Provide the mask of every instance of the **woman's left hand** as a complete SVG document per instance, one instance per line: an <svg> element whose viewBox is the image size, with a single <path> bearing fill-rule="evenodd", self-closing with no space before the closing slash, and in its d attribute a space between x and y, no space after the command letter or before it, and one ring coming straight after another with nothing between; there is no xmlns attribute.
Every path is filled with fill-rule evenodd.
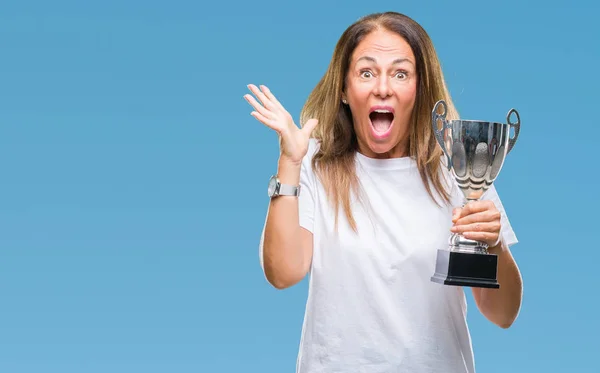
<svg viewBox="0 0 600 373"><path fill-rule="evenodd" d="M468 239L484 242L491 248L495 247L500 243L501 221L501 213L496 207L493 201L489 200L475 201L467 203L463 208L454 208L452 220L454 224L450 232L461 234Z"/></svg>

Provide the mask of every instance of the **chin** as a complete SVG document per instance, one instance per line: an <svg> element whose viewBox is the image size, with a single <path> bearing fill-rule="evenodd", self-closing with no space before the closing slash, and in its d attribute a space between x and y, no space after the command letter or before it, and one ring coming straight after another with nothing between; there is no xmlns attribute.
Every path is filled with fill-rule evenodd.
<svg viewBox="0 0 600 373"><path fill-rule="evenodd" d="M401 146L405 143L403 142L404 135L399 132L400 128L397 128L392 132L383 137L381 136L374 136L371 127L366 134L366 140L364 143L364 147L367 154L375 158L393 158L407 156L407 149ZM408 136L407 132L404 136Z"/></svg>
<svg viewBox="0 0 600 373"><path fill-rule="evenodd" d="M370 150L374 153L380 157L385 158L391 157L394 149L394 145L392 144L375 144L370 146Z"/></svg>
<svg viewBox="0 0 600 373"><path fill-rule="evenodd" d="M397 147L398 143L398 136L392 131L393 127L393 123L389 130L385 134L375 132L372 127L369 129L368 140L366 144L370 151L376 155L381 158L387 158L392 157Z"/></svg>
<svg viewBox="0 0 600 373"><path fill-rule="evenodd" d="M366 149L362 149L365 155L376 158L390 158L396 147L397 143L393 141L389 138L385 140L377 140L369 138L365 145Z"/></svg>

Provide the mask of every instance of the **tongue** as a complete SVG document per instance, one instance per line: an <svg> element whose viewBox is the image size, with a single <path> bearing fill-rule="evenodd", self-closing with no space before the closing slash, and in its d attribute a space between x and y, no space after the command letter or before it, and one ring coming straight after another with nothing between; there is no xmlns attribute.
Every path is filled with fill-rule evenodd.
<svg viewBox="0 0 600 373"><path fill-rule="evenodd" d="M371 117L371 121L374 128L377 132L384 132L389 129L390 126L393 119L393 115L388 113L372 113Z"/></svg>

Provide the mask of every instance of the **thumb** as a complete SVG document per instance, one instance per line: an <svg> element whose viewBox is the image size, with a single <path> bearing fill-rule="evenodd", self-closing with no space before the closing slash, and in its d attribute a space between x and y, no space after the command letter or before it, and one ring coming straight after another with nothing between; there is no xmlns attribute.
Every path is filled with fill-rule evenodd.
<svg viewBox="0 0 600 373"><path fill-rule="evenodd" d="M462 209L460 208L456 208L453 210L452 217L452 222L455 223L458 219L460 216Z"/></svg>
<svg viewBox="0 0 600 373"><path fill-rule="evenodd" d="M318 120L313 118L313 119L308 120L304 125L303 127L303 131L308 135L310 135L316 127L318 123Z"/></svg>

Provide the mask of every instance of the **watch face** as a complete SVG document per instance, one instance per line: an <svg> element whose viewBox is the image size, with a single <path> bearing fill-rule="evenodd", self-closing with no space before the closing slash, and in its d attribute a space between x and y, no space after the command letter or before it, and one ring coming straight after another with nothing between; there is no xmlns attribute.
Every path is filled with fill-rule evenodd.
<svg viewBox="0 0 600 373"><path fill-rule="evenodd" d="M274 195L276 191L277 185L277 179L274 175L270 180L268 186L268 196L270 197Z"/></svg>

